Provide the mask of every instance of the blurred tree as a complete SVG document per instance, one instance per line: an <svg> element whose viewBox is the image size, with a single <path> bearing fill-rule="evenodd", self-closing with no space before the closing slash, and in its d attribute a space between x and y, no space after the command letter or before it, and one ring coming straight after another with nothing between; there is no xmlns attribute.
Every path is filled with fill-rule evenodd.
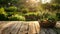
<svg viewBox="0 0 60 34"><path fill-rule="evenodd" d="M17 0L0 0L0 7L2 6L6 7L5 6L7 7L15 4L19 1Z"/></svg>
<svg viewBox="0 0 60 34"><path fill-rule="evenodd" d="M52 0L51 2L56 4L60 4L60 0Z"/></svg>
<svg viewBox="0 0 60 34"><path fill-rule="evenodd" d="M32 9L33 12L35 10L33 9L38 10L34 8L37 8L40 4L40 0L19 0L17 4L17 6L19 9L20 10L26 8L28 8L30 11Z"/></svg>

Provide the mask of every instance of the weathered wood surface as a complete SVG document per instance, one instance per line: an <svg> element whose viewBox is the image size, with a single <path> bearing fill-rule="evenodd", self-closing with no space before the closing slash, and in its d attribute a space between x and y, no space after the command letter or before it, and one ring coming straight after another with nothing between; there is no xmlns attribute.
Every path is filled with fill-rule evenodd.
<svg viewBox="0 0 60 34"><path fill-rule="evenodd" d="M39 34L40 30L40 26L38 22L37 21L33 21L32 23L32 21L28 22L23 21L25 22L21 21L13 21L9 22L11 21L6 22L2 21L2 23L0 20L0 34Z"/></svg>
<svg viewBox="0 0 60 34"><path fill-rule="evenodd" d="M28 22L24 21L0 21L0 34L60 34L60 29L56 28L40 28L40 26L38 22L39 21L26 21ZM58 26L57 24L59 23L59 22L55 25ZM60 26L59 25L59 27L60 27Z"/></svg>

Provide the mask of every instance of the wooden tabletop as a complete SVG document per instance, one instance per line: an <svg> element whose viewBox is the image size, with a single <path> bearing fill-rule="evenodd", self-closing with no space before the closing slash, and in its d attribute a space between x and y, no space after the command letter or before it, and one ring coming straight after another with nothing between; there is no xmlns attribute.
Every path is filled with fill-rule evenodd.
<svg viewBox="0 0 60 34"><path fill-rule="evenodd" d="M44 28L40 27L40 26L38 22L39 21L0 21L0 34L60 34L60 28Z"/></svg>

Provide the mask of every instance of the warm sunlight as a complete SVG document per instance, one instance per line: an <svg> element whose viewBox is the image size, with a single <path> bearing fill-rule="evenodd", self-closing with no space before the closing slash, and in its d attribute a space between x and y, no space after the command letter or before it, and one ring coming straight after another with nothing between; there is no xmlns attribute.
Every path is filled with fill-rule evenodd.
<svg viewBox="0 0 60 34"><path fill-rule="evenodd" d="M50 3L51 0L42 0L42 2L43 4L48 3Z"/></svg>
<svg viewBox="0 0 60 34"><path fill-rule="evenodd" d="M41 1L39 0L26 0L26 2L36 3Z"/></svg>
<svg viewBox="0 0 60 34"><path fill-rule="evenodd" d="M0 0L0 34L60 34L60 0Z"/></svg>
<svg viewBox="0 0 60 34"><path fill-rule="evenodd" d="M41 0L26 0L27 4L31 6L38 6L38 5L40 1Z"/></svg>

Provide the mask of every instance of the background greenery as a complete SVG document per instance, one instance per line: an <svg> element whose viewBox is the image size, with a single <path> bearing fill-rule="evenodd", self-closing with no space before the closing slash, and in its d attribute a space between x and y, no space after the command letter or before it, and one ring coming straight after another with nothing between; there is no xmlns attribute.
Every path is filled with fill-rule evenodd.
<svg viewBox="0 0 60 34"><path fill-rule="evenodd" d="M22 0L0 0L0 21L35 21L39 20L52 19L52 20L55 19L56 21L60 21L60 1L58 0L51 1L51 3L42 4L38 3L41 4L37 7L27 7L24 5L23 4L25 3L21 4L22 2ZM57 1L57 2L56 3L56 1Z"/></svg>

